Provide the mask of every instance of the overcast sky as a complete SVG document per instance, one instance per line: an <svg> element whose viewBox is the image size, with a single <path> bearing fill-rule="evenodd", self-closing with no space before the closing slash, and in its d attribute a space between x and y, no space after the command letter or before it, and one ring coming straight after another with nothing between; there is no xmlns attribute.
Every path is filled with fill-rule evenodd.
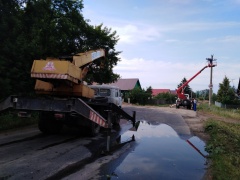
<svg viewBox="0 0 240 180"><path fill-rule="evenodd" d="M216 93L225 76L231 81L231 85L237 87L240 75L240 0L83 0L84 6L83 12L84 18L90 20L90 24L95 25L102 24L116 32L120 39L116 47L116 51L122 51L120 56L121 60L114 69L115 73L120 74L121 78L139 78L142 88L145 89L150 86L154 89L160 89L164 88L171 89L176 89L177 85L181 82L183 78L189 79L207 64L206 58L210 58L212 54L216 60L217 66L213 68L213 91ZM194 91L207 89L210 82L210 68L207 68L189 84Z"/></svg>

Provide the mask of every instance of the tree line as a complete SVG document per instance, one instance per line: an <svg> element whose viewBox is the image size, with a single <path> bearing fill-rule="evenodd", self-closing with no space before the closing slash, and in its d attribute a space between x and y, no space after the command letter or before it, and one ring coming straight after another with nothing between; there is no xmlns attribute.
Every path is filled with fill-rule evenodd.
<svg viewBox="0 0 240 180"><path fill-rule="evenodd" d="M144 105L147 104L151 104L155 102L151 100L163 100L168 104L175 103L177 96L177 95L169 93L171 92L164 93L160 93L152 98L152 88L151 86L146 89L147 90L141 89L135 89L130 92L127 96L127 98L130 98L132 103L136 103ZM240 103L240 95L239 91L240 87L240 81L239 79L239 84L237 89L233 86L230 85L230 80L229 80L226 75L221 83L219 83L219 88L217 94L213 93L211 102L212 101L213 102L217 101L223 104L235 105L239 105ZM193 92L191 87L188 85L185 86L184 91L185 94L189 94L191 98L195 98L199 100L209 100L209 89L200 90L195 92ZM181 82L177 85L178 88L187 81L185 77L184 77ZM124 100L127 101L127 99Z"/></svg>
<svg viewBox="0 0 240 180"><path fill-rule="evenodd" d="M86 80L89 82L110 83L118 79L121 76L113 73L112 69L120 60L118 56L121 52L116 50L115 47L119 39L117 32L101 24L94 26L90 24L90 20L84 19L82 12L84 7L83 0L4 0L0 0L0 81L0 99L12 94L27 93L33 93L35 80L30 78L30 73L33 60L38 59L44 59L47 57L56 57L68 55L72 55L78 53L96 49L103 48L106 53L106 57L101 68L97 67L89 72Z"/></svg>

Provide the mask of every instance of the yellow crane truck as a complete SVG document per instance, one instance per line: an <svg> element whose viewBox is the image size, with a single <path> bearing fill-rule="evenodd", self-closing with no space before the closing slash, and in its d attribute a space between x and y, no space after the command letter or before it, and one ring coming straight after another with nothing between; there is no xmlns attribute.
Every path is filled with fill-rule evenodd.
<svg viewBox="0 0 240 180"><path fill-rule="evenodd" d="M112 93L110 92L118 90L118 97L121 91L113 87L108 87L104 86L105 91L109 91L109 95L103 98L95 97L94 90L84 83L84 78L90 66L93 66L99 63L105 56L105 52L103 49L93 50L67 57L55 58L48 58L45 60L34 60L31 71L31 78L36 79L35 88L36 96L32 97L28 96L11 96L0 103L0 112L9 109L14 109L19 111L19 116L26 116L33 111L39 112L39 120L38 124L39 130L45 133L56 133L60 131L63 125L87 128L90 135L96 135L99 131L101 127L106 128L110 128L114 125L118 125L120 118L131 120L134 126L135 124L135 111L132 116L125 112L118 103L116 103L102 99L111 98L117 93Z"/></svg>

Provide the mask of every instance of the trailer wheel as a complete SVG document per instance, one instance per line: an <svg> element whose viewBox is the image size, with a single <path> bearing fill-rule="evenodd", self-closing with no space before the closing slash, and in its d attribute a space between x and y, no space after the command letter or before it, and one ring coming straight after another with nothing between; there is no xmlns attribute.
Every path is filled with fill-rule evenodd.
<svg viewBox="0 0 240 180"><path fill-rule="evenodd" d="M55 134L60 132L62 128L62 123L61 123L54 118L53 113L49 113L43 112L41 113L40 113L39 117L38 126L39 130L43 133L50 134Z"/></svg>
<svg viewBox="0 0 240 180"><path fill-rule="evenodd" d="M100 128L100 125L97 124L93 122L91 122L90 133L91 136L93 137L97 135L98 134L99 134L101 126Z"/></svg>

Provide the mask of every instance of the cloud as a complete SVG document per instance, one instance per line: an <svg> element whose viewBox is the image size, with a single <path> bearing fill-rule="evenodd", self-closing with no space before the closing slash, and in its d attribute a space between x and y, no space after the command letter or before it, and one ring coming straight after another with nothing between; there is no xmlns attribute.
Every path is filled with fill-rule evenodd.
<svg viewBox="0 0 240 180"><path fill-rule="evenodd" d="M146 26L130 24L128 24L122 27L113 27L114 30L116 30L120 38L119 44L120 43L134 44L136 43L146 41L153 41L161 37L161 35L159 31L156 27L150 26Z"/></svg>
<svg viewBox="0 0 240 180"><path fill-rule="evenodd" d="M146 88L150 86L155 89L162 88L172 89L176 89L177 85L181 82L183 78L189 79L202 69L208 63L203 61L199 63L176 63L169 61L160 60L156 61L152 60L148 60L140 58L127 59L121 56L121 60L117 66L113 69L115 73L120 74L121 78L139 78L142 88L146 89ZM216 93L218 89L218 85L222 82L225 75L230 79L238 79L239 75L240 64L232 64L225 62L220 62L217 66L213 68L213 78L214 92ZM210 82L210 70L211 69L207 68L194 79L189 83L190 87L195 91L200 90L207 89Z"/></svg>
<svg viewBox="0 0 240 180"><path fill-rule="evenodd" d="M116 30L118 35L119 35L120 39L118 43L121 44L133 45L135 44L147 42L162 42L163 40L167 43L174 43L179 42L192 43L194 39L199 37L192 37L187 33L200 32L204 31L208 32L216 30L216 35L219 29L224 29L240 27L240 22L218 22L214 23L210 22L181 22L169 24L168 23L164 23L160 25L156 24L152 25L147 23L143 25L144 24L134 23L134 22L130 24L126 24L122 26L113 26L112 29ZM231 34L220 39L212 38L205 40L206 43L219 40L221 42L235 42L239 41L239 36L231 35ZM177 36L181 39L176 39L171 36ZM186 40L191 38L194 38L190 42Z"/></svg>
<svg viewBox="0 0 240 180"><path fill-rule="evenodd" d="M218 29L217 30L226 28L230 28L239 27L240 29L240 22L192 22L188 21L190 22L182 22L167 24L162 25L164 26L159 27L160 32L167 32L171 31L176 32L176 29L178 33L181 32L188 32L199 31L214 30Z"/></svg>
<svg viewBox="0 0 240 180"><path fill-rule="evenodd" d="M209 38L204 41L207 43L240 43L240 36L228 35L230 36L226 36L217 38Z"/></svg>

